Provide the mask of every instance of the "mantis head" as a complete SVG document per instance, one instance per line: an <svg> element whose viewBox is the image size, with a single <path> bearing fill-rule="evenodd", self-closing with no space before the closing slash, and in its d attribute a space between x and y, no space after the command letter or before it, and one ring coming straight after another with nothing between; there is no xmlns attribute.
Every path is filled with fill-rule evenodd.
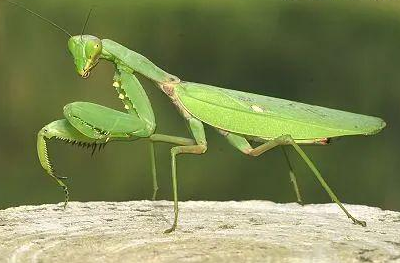
<svg viewBox="0 0 400 263"><path fill-rule="evenodd" d="M90 9L88 13L83 27L80 35L72 36L67 30L48 19L36 12L27 8L20 4L10 0L4 0L29 13L30 13L66 34L69 38L68 43L68 48L73 57L77 72L84 78L88 78L91 70L96 66L99 60L100 56L102 52L102 43L100 39L94 36L88 35L83 34L86 27L91 14L93 8Z"/></svg>
<svg viewBox="0 0 400 263"><path fill-rule="evenodd" d="M102 52L102 43L100 39L94 36L88 35L76 35L78 36L73 36L69 38L68 44L68 48L70 52L74 59L77 73L84 78L88 78L92 69L98 64L99 59Z"/></svg>

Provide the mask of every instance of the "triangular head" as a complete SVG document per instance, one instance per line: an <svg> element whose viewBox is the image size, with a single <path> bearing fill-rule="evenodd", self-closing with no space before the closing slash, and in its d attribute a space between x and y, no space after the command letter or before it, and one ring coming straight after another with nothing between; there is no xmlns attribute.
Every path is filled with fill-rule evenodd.
<svg viewBox="0 0 400 263"><path fill-rule="evenodd" d="M102 51L102 43L100 39L94 36L90 35L77 35L71 37L68 41L68 48L70 52L74 59L74 63L77 71L79 75L85 78L89 77L91 69L93 69L97 64L101 55Z"/></svg>

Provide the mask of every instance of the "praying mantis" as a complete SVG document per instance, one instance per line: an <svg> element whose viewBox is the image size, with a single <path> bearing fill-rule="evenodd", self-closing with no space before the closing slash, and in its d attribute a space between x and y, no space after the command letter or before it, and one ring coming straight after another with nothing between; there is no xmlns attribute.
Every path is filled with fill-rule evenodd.
<svg viewBox="0 0 400 263"><path fill-rule="evenodd" d="M158 187L155 160L155 144L160 142L172 144L170 153L174 208L174 219L171 226L164 233L171 233L177 228L179 211L178 203L177 156L183 154L193 154L200 155L206 152L208 147L203 124L211 126L235 148L244 154L255 157L280 146L289 165L289 174L295 190L298 202L302 201L293 170L284 147L291 146L305 162L331 198L355 224L366 226L366 222L355 218L345 208L323 178L317 168L299 145L328 145L333 138L358 135L373 135L382 130L387 124L380 118L353 113L276 98L221 88L209 85L184 81L160 68L144 56L110 39L103 39L83 33L73 36L64 29L38 14L16 3L7 1L24 9L51 24L68 35L68 49L73 59L76 71L85 80L100 61L108 61L114 65L115 71L112 83L124 107L125 113L104 106L88 102L75 102L67 104L63 110L65 119L53 121L42 128L37 134L37 150L40 163L49 176L55 180L65 193L64 208L69 201L69 192L65 181L66 177L61 177L54 171L47 148L47 141L51 139L61 140L74 144L91 146L94 150L112 141L134 141L140 139L149 139L153 185L153 199L155 199ZM188 125L192 138L156 133L156 122L151 103L143 87L136 76L141 75L153 82L160 91L167 96ZM89 11L84 28L90 16Z"/></svg>

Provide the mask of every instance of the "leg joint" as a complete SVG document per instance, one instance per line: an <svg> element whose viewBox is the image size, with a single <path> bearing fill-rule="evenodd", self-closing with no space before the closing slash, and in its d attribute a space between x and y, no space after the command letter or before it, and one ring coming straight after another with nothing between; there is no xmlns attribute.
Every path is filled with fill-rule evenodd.
<svg viewBox="0 0 400 263"><path fill-rule="evenodd" d="M200 154L205 153L207 149L207 145L203 144L205 145L200 145L182 146L176 146L171 149L171 155L175 156L176 155L184 153L195 154Z"/></svg>
<svg viewBox="0 0 400 263"><path fill-rule="evenodd" d="M292 136L287 134L285 135L280 136L276 139L282 144L292 144L294 141L292 137L290 137Z"/></svg>
<svg viewBox="0 0 400 263"><path fill-rule="evenodd" d="M260 156L258 155L262 154L256 151L254 150L256 149L251 148L253 149L247 149L243 152L246 154L254 157Z"/></svg>

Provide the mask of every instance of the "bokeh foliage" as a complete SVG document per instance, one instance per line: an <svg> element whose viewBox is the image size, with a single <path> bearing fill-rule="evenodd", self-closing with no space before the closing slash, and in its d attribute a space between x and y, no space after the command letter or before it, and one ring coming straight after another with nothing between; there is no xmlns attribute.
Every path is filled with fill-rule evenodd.
<svg viewBox="0 0 400 263"><path fill-rule="evenodd" d="M194 0L82 1L19 1L66 28L73 34L79 34L87 11L94 3L95 9L86 32L102 38L110 38L146 56L163 68L182 79L214 85L382 117L387 121L388 127L378 136L345 138L327 147L307 147L305 151L310 154L326 179L344 202L372 205L388 209L400 210L399 108L400 96L400 4L388 1L274 1L254 0L248 1L230 0L206 1ZM81 79L74 71L73 63L66 49L67 38L41 21L1 0L0 12L0 207L63 201L62 192L41 168L36 155L36 133L46 123L62 117L62 106L73 101L91 101L123 110L112 86L113 67L108 63L100 63L88 80ZM286 165L279 149L269 152L258 158L247 157L235 150L211 128L207 127L209 150L204 156L179 156L179 199L226 200L266 199L278 202L290 202L295 200ZM151 197L151 183L148 142L143 140L132 143L110 143L105 150L91 158L90 153L56 141L50 142L50 152L57 170L63 175L68 176L72 201L147 199ZM175 135L189 136L185 123L171 104L150 82L143 80L144 85L153 105L158 125L158 132ZM326 202L330 201L310 172L291 150L302 193L307 203ZM157 149L160 188L159 199L171 199L169 146L160 144Z"/></svg>

